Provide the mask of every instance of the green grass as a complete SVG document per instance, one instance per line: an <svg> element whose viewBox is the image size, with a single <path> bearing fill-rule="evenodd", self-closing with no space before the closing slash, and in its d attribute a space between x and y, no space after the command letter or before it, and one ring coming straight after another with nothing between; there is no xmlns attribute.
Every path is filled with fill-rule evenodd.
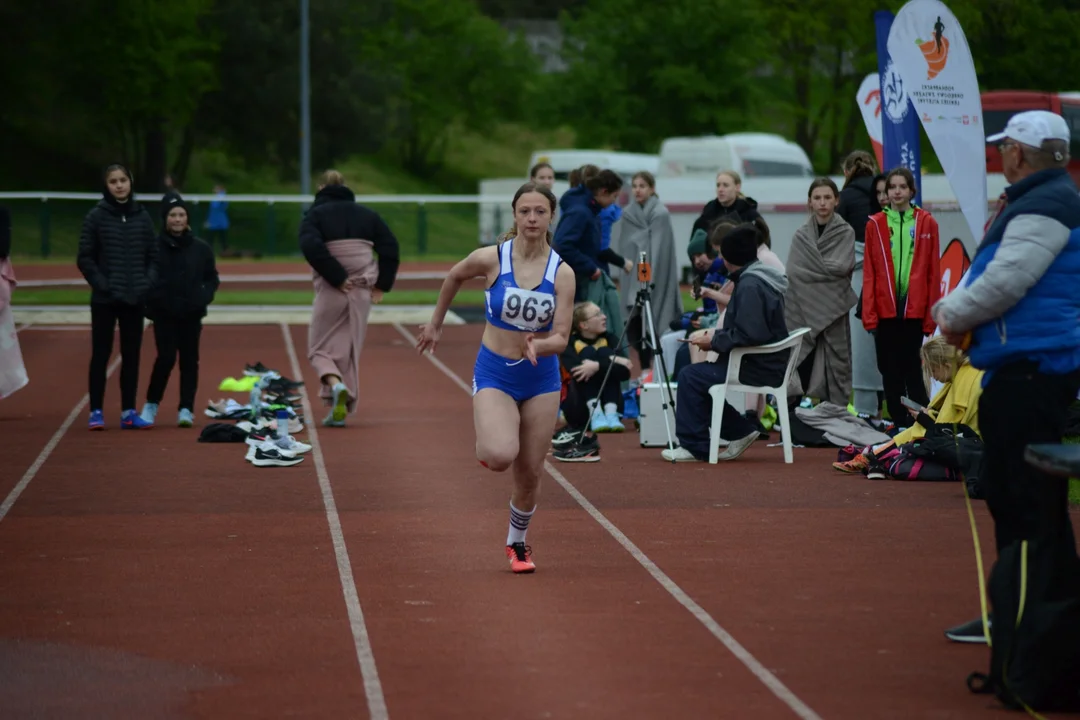
<svg viewBox="0 0 1080 720"><path fill-rule="evenodd" d="M216 294L214 302L216 306L256 305L309 305L313 299L313 293L310 289L298 290L222 290ZM84 289L64 288L45 289L20 289L13 294L12 304L18 306L41 305L86 305L89 301L89 291ZM384 304L405 305L435 305L439 290L398 290L385 295ZM484 302L483 291L466 289L459 292L454 302L457 307L482 306Z"/></svg>
<svg viewBox="0 0 1080 720"><path fill-rule="evenodd" d="M220 290L215 296L214 305L309 305L313 299L313 290L306 289L259 290ZM89 290L82 288L28 288L16 290L12 297L12 304L18 306L55 305L83 305L89 303ZM414 290L403 289L393 291L385 296L383 303L399 305L434 305L438 296L438 290ZM457 295L454 304L463 307L467 306L480 307L484 302L483 290L462 289ZM692 309L695 305L688 291L683 291L684 307ZM658 328L656 333L663 334L668 328Z"/></svg>

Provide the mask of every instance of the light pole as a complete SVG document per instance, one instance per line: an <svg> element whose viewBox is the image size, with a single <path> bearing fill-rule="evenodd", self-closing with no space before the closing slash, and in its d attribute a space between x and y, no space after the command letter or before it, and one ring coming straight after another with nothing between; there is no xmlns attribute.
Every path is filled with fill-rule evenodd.
<svg viewBox="0 0 1080 720"><path fill-rule="evenodd" d="M306 195L311 193L311 137L310 108L309 15L309 0L300 0L300 12L301 16L300 29L300 175L301 193Z"/></svg>

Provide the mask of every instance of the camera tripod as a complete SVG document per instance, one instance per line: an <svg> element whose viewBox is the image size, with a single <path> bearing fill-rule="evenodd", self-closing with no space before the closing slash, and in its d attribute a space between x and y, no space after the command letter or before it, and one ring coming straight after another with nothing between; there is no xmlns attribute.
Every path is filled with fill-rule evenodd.
<svg viewBox="0 0 1080 720"><path fill-rule="evenodd" d="M642 350L648 349L659 362L662 377L661 386L661 411L664 417L669 449L676 448L673 436L673 430L668 415L669 406L674 412L675 404L665 360L656 334L652 312L651 297L652 270L645 252L641 252L637 266L639 288L636 294L634 305L624 324L615 350L624 346L629 327L636 315L642 317ZM609 380L613 363L609 363L599 390L598 398L603 397L603 392ZM582 432L579 441L583 439L588 426ZM590 412L590 423L592 416L593 408Z"/></svg>

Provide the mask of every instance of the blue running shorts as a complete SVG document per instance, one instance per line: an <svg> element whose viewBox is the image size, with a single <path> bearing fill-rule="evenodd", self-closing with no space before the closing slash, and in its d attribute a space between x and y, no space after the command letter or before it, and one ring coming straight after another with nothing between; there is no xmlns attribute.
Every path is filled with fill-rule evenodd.
<svg viewBox="0 0 1080 720"><path fill-rule="evenodd" d="M558 357L553 355L537 358L537 365L533 366L527 359L511 360L495 353L481 344L474 367L473 388L474 395L480 390L490 388L500 390L508 395L519 404L533 397L544 394L561 392L561 380Z"/></svg>

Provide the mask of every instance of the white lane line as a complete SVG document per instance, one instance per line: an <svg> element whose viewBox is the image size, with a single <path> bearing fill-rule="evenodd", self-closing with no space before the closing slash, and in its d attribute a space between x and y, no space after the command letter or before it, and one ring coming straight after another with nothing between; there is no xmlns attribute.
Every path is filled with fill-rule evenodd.
<svg viewBox="0 0 1080 720"><path fill-rule="evenodd" d="M336 558L338 572L352 631L356 653L360 667L371 720L388 720L389 716L370 641L341 524L316 427L317 423L307 390L301 393L303 409L315 467ZM293 380L301 380L302 374L296 350L288 324L279 323L289 358Z"/></svg>
<svg viewBox="0 0 1080 720"><path fill-rule="evenodd" d="M0 522L7 515L11 508L54 451L65 434L89 403L89 395L85 393L57 430L46 444L35 460L23 475L20 480L0 505ZM121 362L119 354L107 368L106 379L110 377Z"/></svg>
<svg viewBox="0 0 1080 720"><path fill-rule="evenodd" d="M16 327L16 334L25 330L33 326L33 322L31 320L30 322L22 323Z"/></svg>
<svg viewBox="0 0 1080 720"><path fill-rule="evenodd" d="M653 562L648 556L608 519L572 484L549 462L545 460L545 469L552 478L603 528L680 604L684 607L756 677L800 718L804 720L821 720L820 716L800 699ZM472 389L458 375L438 359L430 354L424 355L456 384L471 395ZM395 324L395 328L415 347L417 343L416 338L400 324Z"/></svg>

